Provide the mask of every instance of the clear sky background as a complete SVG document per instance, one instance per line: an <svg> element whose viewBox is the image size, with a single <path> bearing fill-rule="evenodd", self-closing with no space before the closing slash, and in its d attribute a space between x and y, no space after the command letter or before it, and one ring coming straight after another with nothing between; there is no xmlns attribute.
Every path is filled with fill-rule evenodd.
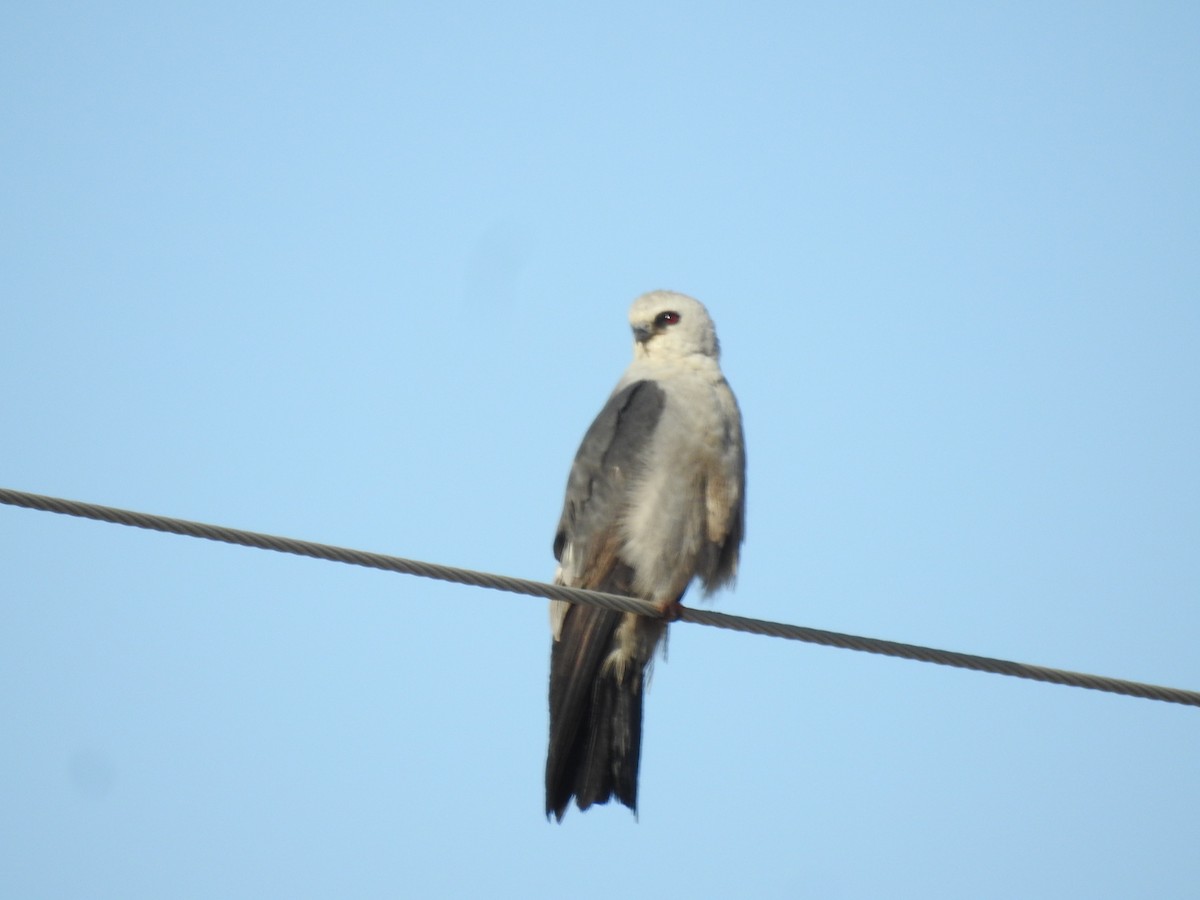
<svg viewBox="0 0 1200 900"><path fill-rule="evenodd" d="M618 4L8 4L0 34L0 485L544 580L552 574L551 540L573 451L630 357L627 304L654 287L690 292L711 308L746 422L750 517L739 585L714 599L724 611L1194 689L1200 684L1200 13L1195 3ZM541 814L549 642L543 601L0 507L0 897L27 898L522 896L1188 898L1200 897L1200 710L680 625L647 699L640 816L608 806L549 825Z"/></svg>

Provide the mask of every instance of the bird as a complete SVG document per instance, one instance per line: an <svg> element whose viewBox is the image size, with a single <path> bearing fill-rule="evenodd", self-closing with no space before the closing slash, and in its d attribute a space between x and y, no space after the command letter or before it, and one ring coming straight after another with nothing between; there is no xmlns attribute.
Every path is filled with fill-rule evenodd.
<svg viewBox="0 0 1200 900"><path fill-rule="evenodd" d="M551 657L549 687L549 737L545 778L545 814L561 823L573 797L580 811L614 798L636 814L644 693L652 660L689 585L697 579L707 595L735 580L745 528L745 449L740 409L720 366L720 344L706 306L688 295L656 290L635 299L628 314L633 336L633 359L583 438L569 472L562 511L553 543L557 584L635 597L652 602L665 617L656 618L551 600Z"/></svg>

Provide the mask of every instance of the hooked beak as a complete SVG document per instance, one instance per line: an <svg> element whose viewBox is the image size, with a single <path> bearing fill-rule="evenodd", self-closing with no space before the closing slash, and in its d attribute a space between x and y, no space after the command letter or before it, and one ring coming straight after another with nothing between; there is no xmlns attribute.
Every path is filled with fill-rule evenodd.
<svg viewBox="0 0 1200 900"><path fill-rule="evenodd" d="M633 326L633 332L635 340L638 344L643 344L651 338L654 332L649 328L638 326Z"/></svg>

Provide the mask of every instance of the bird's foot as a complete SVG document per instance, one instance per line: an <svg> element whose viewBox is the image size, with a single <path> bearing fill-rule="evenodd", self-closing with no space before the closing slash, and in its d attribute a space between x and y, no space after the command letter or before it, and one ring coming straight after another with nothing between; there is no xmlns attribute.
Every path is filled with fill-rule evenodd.
<svg viewBox="0 0 1200 900"><path fill-rule="evenodd" d="M662 617L667 623L678 621L682 616L683 607L681 599L677 599L664 606L662 612Z"/></svg>

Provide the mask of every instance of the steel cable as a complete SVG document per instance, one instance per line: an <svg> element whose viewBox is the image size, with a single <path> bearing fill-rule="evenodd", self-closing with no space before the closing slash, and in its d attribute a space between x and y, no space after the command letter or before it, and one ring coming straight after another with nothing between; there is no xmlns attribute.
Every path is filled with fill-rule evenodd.
<svg viewBox="0 0 1200 900"><path fill-rule="evenodd" d="M306 541L0 488L0 503L130 526L390 571L416 576L656 617L663 614L650 602L632 598ZM1200 706L1200 692L1068 671L986 657L725 614L691 607L679 608L677 620L719 628L901 658L1184 705Z"/></svg>

